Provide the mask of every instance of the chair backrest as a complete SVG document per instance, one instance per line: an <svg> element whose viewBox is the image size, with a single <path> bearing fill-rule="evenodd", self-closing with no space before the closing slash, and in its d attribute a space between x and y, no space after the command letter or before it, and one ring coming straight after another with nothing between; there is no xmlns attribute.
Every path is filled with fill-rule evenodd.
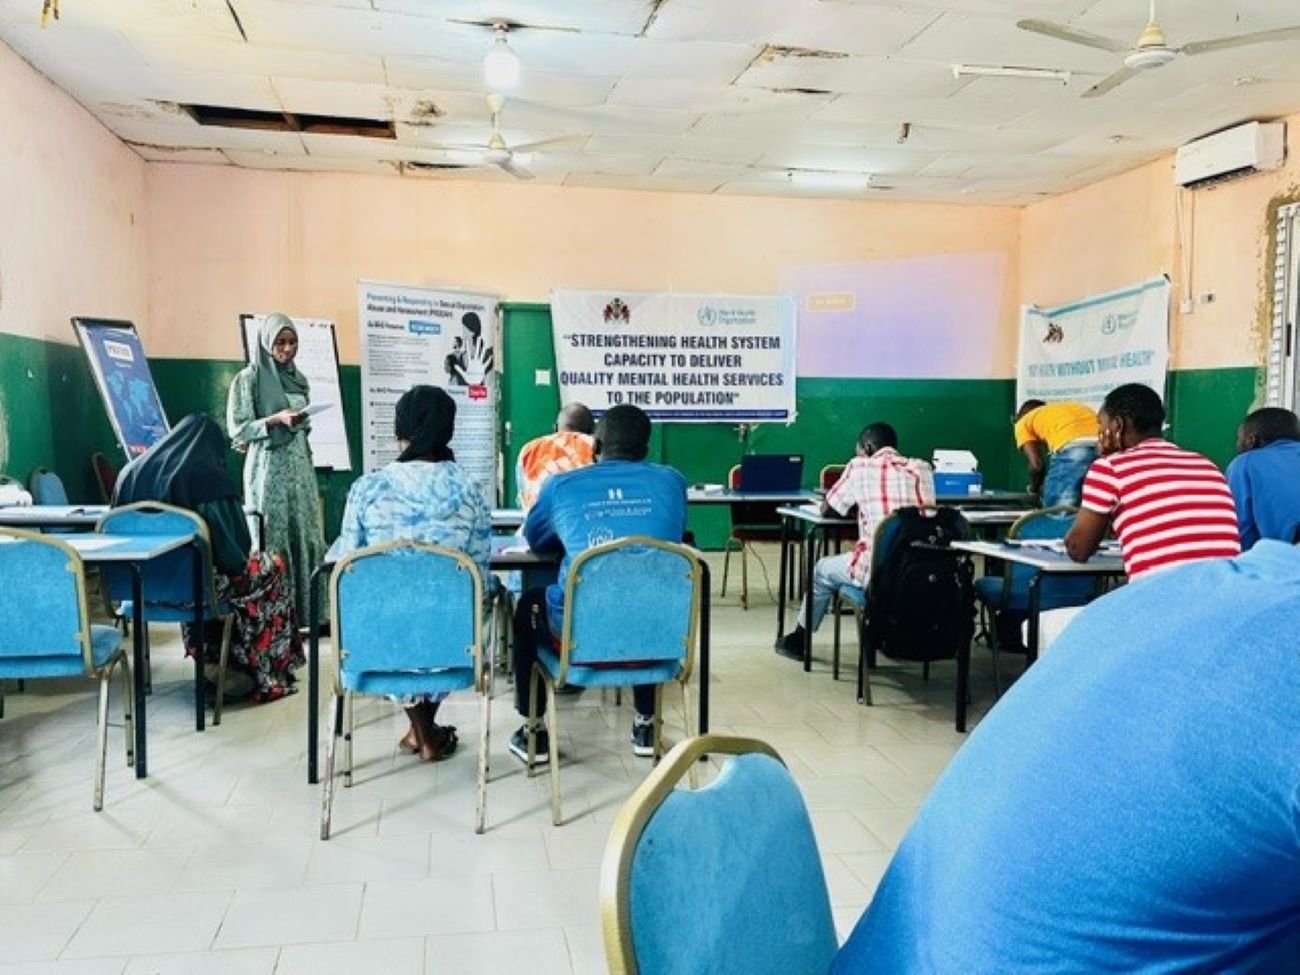
<svg viewBox="0 0 1300 975"><path fill-rule="evenodd" d="M842 464L827 464L821 470L819 476L819 485L822 490L829 490L839 480L845 469L846 465Z"/></svg>
<svg viewBox="0 0 1300 975"><path fill-rule="evenodd" d="M69 505L69 499L64 485L59 475L44 467L33 470L29 482L29 487L34 503L40 505Z"/></svg>
<svg viewBox="0 0 1300 975"><path fill-rule="evenodd" d="M603 666L672 661L682 661L681 679L686 680L693 666L701 590L701 564L693 551L685 546L642 536L631 536L581 552L572 562L567 576L559 680L564 681L569 665Z"/></svg>
<svg viewBox="0 0 1300 975"><path fill-rule="evenodd" d="M93 452L90 458L91 467L101 494L103 503L111 503L118 473L117 469L102 452Z"/></svg>
<svg viewBox="0 0 1300 975"><path fill-rule="evenodd" d="M775 751L761 741L708 735L680 742L651 773L619 812L606 848L601 874L602 925L608 965L614 975L743 972L749 975L826 972L838 947L826 883L811 823L798 787ZM708 752L733 755L713 782L695 791L676 787Z"/></svg>
<svg viewBox="0 0 1300 975"><path fill-rule="evenodd" d="M335 646L335 681L347 675L474 668L481 682L483 631L482 626L483 582L477 565L463 552L422 542L396 541L356 550L336 563L330 579L331 609Z"/></svg>
<svg viewBox="0 0 1300 975"><path fill-rule="evenodd" d="M1063 505L1028 512L1008 528L1007 539L1063 539L1072 526L1078 509L1072 506ZM1098 579L1086 576L1048 575L1040 581L1040 602L1043 609L1084 604L1097 592ZM1007 562L1004 571L1004 591L1009 597L1012 593L1027 594L1030 582L1036 571L1033 567Z"/></svg>
<svg viewBox="0 0 1300 975"><path fill-rule="evenodd" d="M93 673L89 619L82 562L72 547L54 537L16 529L0 528L0 657L0 674L6 677L51 676L80 672Z"/></svg>
<svg viewBox="0 0 1300 975"><path fill-rule="evenodd" d="M113 508L98 521L97 532L131 535L197 535L202 541L204 578L210 599L204 614L210 617L215 614L216 603L209 531L203 519L195 512L158 502L146 501ZM194 550L187 546L144 564L141 579L146 606L192 607L194 600ZM110 597L117 602L132 599L131 575L122 567L104 566Z"/></svg>

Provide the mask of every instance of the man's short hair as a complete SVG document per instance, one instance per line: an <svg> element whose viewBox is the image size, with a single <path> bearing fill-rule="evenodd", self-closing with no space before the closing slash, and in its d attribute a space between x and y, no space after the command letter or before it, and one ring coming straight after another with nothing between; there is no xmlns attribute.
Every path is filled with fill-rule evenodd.
<svg viewBox="0 0 1300 975"><path fill-rule="evenodd" d="M557 418L557 429L562 432L572 432L590 435L594 432L595 423L591 412L583 403L574 402L566 405L562 408Z"/></svg>
<svg viewBox="0 0 1300 975"><path fill-rule="evenodd" d="M1031 411L1046 405L1046 401L1039 399L1026 399L1020 406L1016 414L1017 421L1022 418Z"/></svg>
<svg viewBox="0 0 1300 975"><path fill-rule="evenodd" d="M1101 407L1110 417L1125 420L1140 434L1158 434L1165 419L1165 410L1159 394L1149 387L1138 383L1129 383L1116 388L1105 397Z"/></svg>
<svg viewBox="0 0 1300 975"><path fill-rule="evenodd" d="M858 445L864 449L878 450L884 448L898 448L898 438L897 431L890 424L882 422L876 422L865 426L858 437Z"/></svg>
<svg viewBox="0 0 1300 975"><path fill-rule="evenodd" d="M600 447L600 457L633 460L642 460L647 456L651 430L651 421L645 412L632 404L619 404L606 411L597 425L595 435Z"/></svg>
<svg viewBox="0 0 1300 975"><path fill-rule="evenodd" d="M1300 440L1300 418L1292 411L1275 407L1267 407L1255 411L1246 416L1242 423L1243 433L1256 439L1261 447L1278 440Z"/></svg>

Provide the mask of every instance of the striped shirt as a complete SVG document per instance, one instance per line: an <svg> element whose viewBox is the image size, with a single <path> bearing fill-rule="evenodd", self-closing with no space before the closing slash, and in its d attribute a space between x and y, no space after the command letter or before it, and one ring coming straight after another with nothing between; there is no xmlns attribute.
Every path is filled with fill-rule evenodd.
<svg viewBox="0 0 1300 975"><path fill-rule="evenodd" d="M843 516L853 507L857 507L859 535L849 566L849 573L858 585L865 586L870 571L875 530L884 518L900 507L935 504L935 491L932 471L929 464L922 460L903 457L894 448L881 448L869 457L855 457L848 463L839 479L827 492L826 503Z"/></svg>
<svg viewBox="0 0 1300 975"><path fill-rule="evenodd" d="M1127 575L1132 579L1146 572L1188 561L1239 555L1240 541L1233 501L1225 476L1206 457L1180 448L1160 438L1151 438L1118 453L1094 461L1083 482L1082 507L1113 518L1113 528L1119 539Z"/></svg>

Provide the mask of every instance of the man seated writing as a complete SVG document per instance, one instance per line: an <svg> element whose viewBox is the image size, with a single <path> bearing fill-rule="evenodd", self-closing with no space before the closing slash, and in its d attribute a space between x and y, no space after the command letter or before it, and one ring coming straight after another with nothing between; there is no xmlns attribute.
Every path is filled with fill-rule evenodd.
<svg viewBox="0 0 1300 975"><path fill-rule="evenodd" d="M1300 421L1292 411L1278 408L1264 408L1249 414L1239 427L1237 439L1238 456L1228 466L1227 477L1236 508L1242 547L1248 549L1263 537L1291 543L1300 542Z"/></svg>
<svg viewBox="0 0 1300 975"><path fill-rule="evenodd" d="M564 589L573 557L592 547L634 535L681 543L686 529L686 480L676 469L646 461L651 431L649 416L633 405L617 405L605 413L595 431L596 464L547 478L523 526L524 536L534 551L563 551L557 584L525 592L517 607L514 624L514 658L516 710L527 718L529 680L540 646L556 644L563 629ZM634 687L635 718L631 736L634 755L653 757L654 686ZM510 740L509 749L520 760L527 762L529 735L535 735L536 763L548 762L548 735L539 718L535 726L523 725ZM655 593L629 592L628 599L653 599Z"/></svg>
<svg viewBox="0 0 1300 975"><path fill-rule="evenodd" d="M897 452L898 437L894 427L879 421L864 428L858 439L855 457L847 464L841 477L828 491L822 505L822 516L845 515L856 506L859 536L853 551L820 559L814 568L812 590L800 611L796 629L780 638L775 647L776 653L802 661L806 629L816 630L827 612L831 599L840 587L849 584L865 589L868 584L876 527L892 512L900 507L930 505L936 503L932 468L925 461L905 457Z"/></svg>

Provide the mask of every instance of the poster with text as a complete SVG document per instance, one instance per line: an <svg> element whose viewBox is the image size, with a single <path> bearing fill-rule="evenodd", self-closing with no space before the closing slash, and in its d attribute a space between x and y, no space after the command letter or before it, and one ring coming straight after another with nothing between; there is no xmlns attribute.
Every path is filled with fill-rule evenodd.
<svg viewBox="0 0 1300 975"><path fill-rule="evenodd" d="M113 429L128 459L139 457L170 430L139 336L131 322L74 317L73 324L86 356Z"/></svg>
<svg viewBox="0 0 1300 975"><path fill-rule="evenodd" d="M359 321L361 330L364 466L367 473L394 461L399 454L394 432L395 403L413 385L424 384L443 387L456 400L457 412L452 447L459 465L481 484L487 503L494 503L496 479L497 337L497 297L417 286L360 281L359 286Z"/></svg>
<svg viewBox="0 0 1300 975"><path fill-rule="evenodd" d="M562 401L584 403L598 414L621 402L639 406L655 420L698 422L788 422L795 418L795 302L789 297L587 291L565 290L552 293L553 336Z"/></svg>
<svg viewBox="0 0 1300 975"><path fill-rule="evenodd" d="M342 397L334 323L328 320L290 315L298 334L299 342L295 365L307 377L311 405L326 407L311 417L308 435L315 467L344 471L352 468ZM244 342L245 359L250 362L252 351L256 348L265 314L245 314L240 316Z"/></svg>
<svg viewBox="0 0 1300 975"><path fill-rule="evenodd" d="M1170 281L1162 276L1128 288L1075 301L1053 308L1025 305L1022 314L1016 400L1039 399L1047 401L1074 400L1097 408L1110 390L1127 383L1142 383L1164 395L1169 354L1168 337Z"/></svg>

